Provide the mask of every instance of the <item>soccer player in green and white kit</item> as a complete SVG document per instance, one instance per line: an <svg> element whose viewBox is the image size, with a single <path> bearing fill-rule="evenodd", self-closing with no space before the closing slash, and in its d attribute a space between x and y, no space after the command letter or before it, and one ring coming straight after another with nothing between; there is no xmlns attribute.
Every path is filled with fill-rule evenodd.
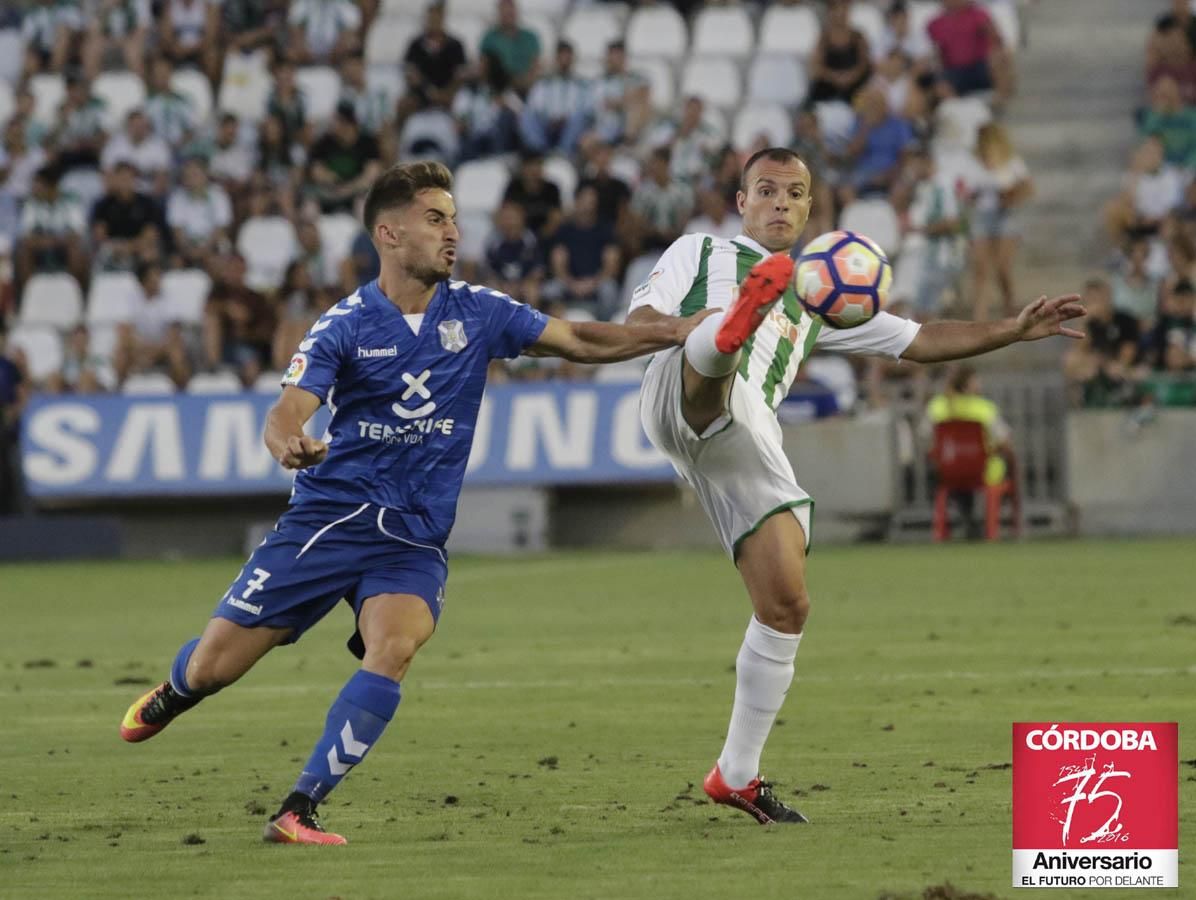
<svg viewBox="0 0 1196 900"><path fill-rule="evenodd" d="M666 250L649 278L633 294L628 324L647 324L712 308L727 310L707 317L681 346L658 353L649 365L640 394L645 432L695 490L744 583L754 610L736 661L737 684L725 746L703 785L712 800L744 810L762 824L806 822L805 816L782 803L759 776L760 755L794 674L794 662L809 610L805 571L813 501L797 482L783 448L775 408L784 399L803 359L816 347L930 363L975 356L1015 343L1057 335L1080 338L1081 333L1062 324L1084 313L1075 294L1036 300L1015 317L996 322L933 322L921 325L884 312L851 330L835 330L805 312L793 291L791 253L810 216L811 175L799 156L786 148L770 148L754 154L744 167L737 202L745 229L734 241L701 234L683 235ZM789 283L779 302L771 285Z"/></svg>

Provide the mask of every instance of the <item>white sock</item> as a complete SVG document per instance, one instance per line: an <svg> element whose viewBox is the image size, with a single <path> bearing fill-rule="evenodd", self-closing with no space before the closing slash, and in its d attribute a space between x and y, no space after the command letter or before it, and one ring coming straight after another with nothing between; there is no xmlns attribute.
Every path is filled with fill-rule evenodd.
<svg viewBox="0 0 1196 900"><path fill-rule="evenodd" d="M730 354L720 353L715 344L715 336L723 321L724 313L718 312L704 319L687 337L684 349L685 357L696 372L710 378L722 378L734 372L739 365L740 351Z"/></svg>
<svg viewBox="0 0 1196 900"><path fill-rule="evenodd" d="M760 756L793 677L795 658L802 634L786 634L765 626L754 615L748 626L736 663L737 682L732 714L724 748L717 763L726 785L733 788L744 787L759 775Z"/></svg>

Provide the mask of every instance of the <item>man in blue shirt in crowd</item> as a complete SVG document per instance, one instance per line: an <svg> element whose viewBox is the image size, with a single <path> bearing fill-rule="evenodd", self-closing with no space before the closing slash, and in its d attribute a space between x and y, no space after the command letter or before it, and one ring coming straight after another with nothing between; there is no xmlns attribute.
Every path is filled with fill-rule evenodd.
<svg viewBox="0 0 1196 900"><path fill-rule="evenodd" d="M343 598L355 609L357 629L348 646L363 661L330 708L324 730L291 793L265 827L264 839L279 843L344 844L344 838L324 831L315 812L317 806L377 741L400 703L400 682L418 648L431 637L444 602L447 562L444 547L452 526L490 360L521 355L557 356L583 363L615 362L683 344L702 316L633 327L602 323L572 323L552 318L493 290L449 279L459 237L449 171L437 162L395 165L375 182L366 198L363 219L381 259L381 275L324 313L300 344L283 379L284 391L268 416L264 441L283 467L298 470L290 506L221 599L201 637L185 643L176 655L169 679L137 700L122 719L121 736L128 742L147 740L203 698L236 681L274 646L294 642ZM325 401L334 415L322 440L305 434L303 426Z"/></svg>

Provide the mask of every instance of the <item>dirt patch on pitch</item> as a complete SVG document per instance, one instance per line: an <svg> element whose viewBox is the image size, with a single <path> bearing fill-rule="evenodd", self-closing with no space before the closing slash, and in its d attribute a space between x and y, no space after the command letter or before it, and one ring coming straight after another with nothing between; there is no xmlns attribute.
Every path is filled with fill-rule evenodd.
<svg viewBox="0 0 1196 900"><path fill-rule="evenodd" d="M886 892L880 895L876 900L1003 900L997 895L990 893L977 893L956 887L949 882L941 884L928 886L916 895L905 893L899 894Z"/></svg>

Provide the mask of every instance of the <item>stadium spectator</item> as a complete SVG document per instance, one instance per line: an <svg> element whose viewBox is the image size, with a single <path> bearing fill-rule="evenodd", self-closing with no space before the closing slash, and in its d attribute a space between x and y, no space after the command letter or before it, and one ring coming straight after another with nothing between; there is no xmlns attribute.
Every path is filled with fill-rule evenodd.
<svg viewBox="0 0 1196 900"><path fill-rule="evenodd" d="M380 261L377 251L367 233L362 229L354 239L350 247L350 255L341 263L341 277L342 293L349 295L361 285L372 281L378 277L380 270Z"/></svg>
<svg viewBox="0 0 1196 900"><path fill-rule="evenodd" d="M3 146L0 150L0 178L3 182L3 191L15 205L14 212L29 194L32 188L34 174L46 164L48 156L40 146L28 147L19 122L9 122L4 131Z"/></svg>
<svg viewBox="0 0 1196 900"><path fill-rule="evenodd" d="M113 360L95 352L92 347L90 332L85 325L79 324L67 335L63 349L63 362L60 370L48 379L43 389L57 393L66 392L86 394L102 393L113 390L118 382Z"/></svg>
<svg viewBox="0 0 1196 900"><path fill-rule="evenodd" d="M193 157L186 160L182 166L181 184L171 193L166 206L166 221L172 232L174 249L182 265L207 269L212 262L214 254L223 252L230 244L230 229L233 223L232 206L226 193L219 185L210 183L202 160Z"/></svg>
<svg viewBox="0 0 1196 900"><path fill-rule="evenodd" d="M164 226L158 207L151 197L137 190L136 171L130 162L119 161L107 176L108 190L97 202L92 211L91 222L92 243L95 254L95 267L104 270L135 270L141 261L156 259L160 256L160 242L165 239Z"/></svg>
<svg viewBox="0 0 1196 900"><path fill-rule="evenodd" d="M243 54L251 53L260 49L271 51L280 50L286 47L288 3L283 0L224 0L222 12L223 24L223 39L227 41L232 49ZM209 76L215 82L219 80L219 70L215 73L209 72Z"/></svg>
<svg viewBox="0 0 1196 900"><path fill-rule="evenodd" d="M119 52L125 68L140 77L144 76L145 47L152 20L149 0L96 0L87 11L87 24L82 53L83 68L88 77L95 78L102 70L105 56Z"/></svg>
<svg viewBox="0 0 1196 900"><path fill-rule="evenodd" d="M715 127L705 119L705 103L699 96L690 96L685 99L679 119L664 117L646 129L643 143L652 150L667 146L671 151L671 170L672 176L688 185L693 185L708 174L722 143L722 139Z"/></svg>
<svg viewBox="0 0 1196 900"><path fill-rule="evenodd" d="M921 320L941 312L945 295L953 285L963 266L962 213L954 185L937 171L933 155L927 147L916 146L907 154L901 177L893 192L893 205L905 214L905 230L896 267L890 302L908 301L915 318Z"/></svg>
<svg viewBox="0 0 1196 900"><path fill-rule="evenodd" d="M546 297L561 302L570 310L584 310L598 320L608 320L619 307L618 280L621 257L612 229L598 219L598 198L595 188L585 187L577 190L571 215L556 231L550 255L550 268L553 281L546 285L543 292Z"/></svg>
<svg viewBox="0 0 1196 900"><path fill-rule="evenodd" d="M225 189L237 209L239 201L243 202L245 191L257 164L254 147L242 140L239 120L233 113L224 113L219 118L214 141L208 153L208 168L210 177Z"/></svg>
<svg viewBox="0 0 1196 900"><path fill-rule="evenodd" d="M505 189L502 201L518 203L524 209L528 226L542 243L550 238L560 224L562 212L561 194L558 185L544 178L543 156L530 152L521 158L518 170Z"/></svg>
<svg viewBox="0 0 1196 900"><path fill-rule="evenodd" d="M1156 19L1156 32L1159 27L1175 28L1183 35L1191 51L1196 54L1196 18L1191 7L1190 0L1171 0L1172 10L1161 14Z"/></svg>
<svg viewBox="0 0 1196 900"><path fill-rule="evenodd" d="M1114 310L1130 316L1139 322L1144 332L1152 329L1158 310L1159 281L1148 272L1147 264L1150 253L1150 244L1148 240L1139 238L1131 241L1123 264L1113 277L1111 283Z"/></svg>
<svg viewBox="0 0 1196 900"><path fill-rule="evenodd" d="M411 41L404 58L407 91L400 103L400 122L411 112L430 107L450 109L455 93L461 82L467 62L464 48L459 40L446 32L444 28L445 8L443 2L434 2L426 8L423 32Z"/></svg>
<svg viewBox="0 0 1196 900"><path fill-rule="evenodd" d="M4 229L0 227L0 324L6 321L15 314L16 302L15 268L12 257L13 239ZM2 206L4 198L3 192L0 190L0 214L2 214ZM0 226L4 223L0 221Z"/></svg>
<svg viewBox="0 0 1196 900"><path fill-rule="evenodd" d="M258 174L275 190L285 216L293 213L293 195L299 183L299 175L302 170L303 150L287 141L282 119L276 115L268 115L262 122L259 128L256 157Z"/></svg>
<svg viewBox="0 0 1196 900"><path fill-rule="evenodd" d="M1155 136L1162 142L1165 161L1170 164L1196 170L1196 108L1184 105L1177 82L1169 76L1164 76L1155 81L1151 89L1151 104L1143 115L1139 130L1143 137Z"/></svg>
<svg viewBox="0 0 1196 900"><path fill-rule="evenodd" d="M101 153L100 168L107 173L119 162L129 163L138 172L140 189L161 198L166 195L173 169L173 158L170 148L162 138L154 134L149 120L143 110L135 109L127 114L125 129L108 140Z"/></svg>
<svg viewBox="0 0 1196 900"><path fill-rule="evenodd" d="M91 94L89 82L76 71L69 71L65 77L65 96L58 112L51 139L56 151L58 164L64 172L77 167L98 168L101 153L108 138L103 122L105 104Z"/></svg>
<svg viewBox="0 0 1196 900"><path fill-rule="evenodd" d="M629 209L631 190L627 183L611 171L614 152L610 144L597 140L585 140L581 149L584 162L578 188L593 187L598 195L598 219L618 232L620 224Z"/></svg>
<svg viewBox="0 0 1196 900"><path fill-rule="evenodd" d="M279 294L280 300L280 320L274 334L272 346L272 368L278 371L285 370L297 346L308 329L329 306L330 297L313 282L310 269L303 259L295 259L288 265Z"/></svg>
<svg viewBox="0 0 1196 900"><path fill-rule="evenodd" d="M944 0L944 10L929 23L927 31L935 46L945 77L960 97L996 89L999 100L1007 100L1012 91L1003 57L1003 47L1000 35L987 11L973 0Z"/></svg>
<svg viewBox="0 0 1196 900"><path fill-rule="evenodd" d="M21 22L21 33L25 49L24 78L43 72L62 72L67 66L78 35L84 28L84 15L79 2L61 2L57 0L36 0L24 10Z"/></svg>
<svg viewBox="0 0 1196 900"><path fill-rule="evenodd" d="M1149 137L1135 151L1121 193L1106 205L1105 216L1106 226L1115 243L1120 244L1133 237L1157 234L1166 216L1181 204L1183 198L1185 177L1178 169L1166 163L1162 142L1156 137Z"/></svg>
<svg viewBox="0 0 1196 900"><path fill-rule="evenodd" d="M850 103L859 89L867 82L871 72L871 52L866 37L849 23L850 0L828 0L826 18L818 43L809 62L811 83L810 100L815 103L838 100Z"/></svg>
<svg viewBox="0 0 1196 900"><path fill-rule="evenodd" d="M541 287L544 275L543 255L535 234L528 228L524 208L515 202L507 201L500 206L496 214L494 227L487 239L484 254L484 281L499 291L528 304L539 307Z"/></svg>
<svg viewBox="0 0 1196 900"><path fill-rule="evenodd" d="M1159 318L1145 340L1145 358L1148 365L1155 370L1175 373L1187 371L1196 363L1196 288L1188 278L1180 278L1171 289L1162 291Z"/></svg>
<svg viewBox="0 0 1196 900"><path fill-rule="evenodd" d="M22 503L22 469L19 454L20 415L27 399L29 387L24 368L19 360L13 359L6 351L7 337L4 320L0 317L0 514L14 514L20 511ZM24 356L18 349L12 356Z"/></svg>
<svg viewBox="0 0 1196 900"><path fill-rule="evenodd" d="M578 141L591 122L593 114L592 84L573 73L574 51L570 42L562 40L557 45L554 73L537 80L532 86L519 118L520 134L525 146L535 152L544 153L556 151L571 155L576 148Z"/></svg>
<svg viewBox="0 0 1196 900"><path fill-rule="evenodd" d="M634 142L645 125L651 113L651 99L649 85L642 75L628 70L625 45L621 39L608 44L604 64L604 72L593 84L594 129L599 139L611 145Z"/></svg>
<svg viewBox="0 0 1196 900"><path fill-rule="evenodd" d="M834 229L836 206L833 192L843 181L842 167L845 161L838 155L831 153L823 138L817 117L812 108L803 108L796 116L792 148L803 159L812 175L811 193L813 198L809 218L802 237L807 240ZM732 180L731 160L727 160L728 164L724 195L729 201L729 209L735 209L735 196L739 189L741 164L736 156L733 162L734 176Z"/></svg>
<svg viewBox="0 0 1196 900"><path fill-rule="evenodd" d="M137 274L139 289L129 298L132 302L132 314L129 321L119 326L117 347L114 361L117 377L123 382L129 375L157 371L166 373L181 390L191 377L194 365L182 326L173 319L161 291L162 270L157 264L149 263L139 267Z"/></svg>
<svg viewBox="0 0 1196 900"><path fill-rule="evenodd" d="M287 17L290 34L287 46L289 60L298 65L337 64L360 49L361 10L350 0L291 0Z"/></svg>
<svg viewBox="0 0 1196 900"><path fill-rule="evenodd" d="M157 56L151 60L149 67L148 95L145 105L145 112L155 134L175 150L190 140L199 124L196 111L189 97L175 91L170 83L175 69L166 56Z"/></svg>
<svg viewBox="0 0 1196 900"><path fill-rule="evenodd" d="M474 72L467 78L453 100L452 112L461 138L460 162L487 156L501 155L515 150L518 144L518 113L523 103L510 87L510 79L494 51L483 51Z"/></svg>
<svg viewBox="0 0 1196 900"><path fill-rule="evenodd" d="M330 128L312 147L309 162L309 178L314 186L313 193L324 213L351 211L355 196L364 192L381 171L380 151L377 139L361 132L357 124L356 113L351 105L339 104Z"/></svg>
<svg viewBox="0 0 1196 900"><path fill-rule="evenodd" d="M247 387L253 384L271 359L273 339L277 324L276 310L264 295L248 287L245 281L247 266L243 257L235 252L225 257L205 312L204 345L207 364L213 367L227 365L234 369Z"/></svg>
<svg viewBox="0 0 1196 900"><path fill-rule="evenodd" d="M731 240L742 232L742 219L737 212L732 212L728 207L723 197L717 190L707 188L698 191L698 202L697 215L688 222L684 229L686 233L699 233L710 234Z"/></svg>
<svg viewBox="0 0 1196 900"><path fill-rule="evenodd" d="M526 93L539 74L541 47L536 32L520 25L515 0L497 0L497 23L484 34L480 47L481 54L492 53L497 57L516 88L522 93Z"/></svg>
<svg viewBox="0 0 1196 900"><path fill-rule="evenodd" d="M1161 78L1169 77L1176 81L1185 104L1196 104L1196 50L1185 28L1173 13L1159 17L1147 46L1146 57L1146 82L1151 87ZM1177 7L1181 4L1176 0Z"/></svg>
<svg viewBox="0 0 1196 900"><path fill-rule="evenodd" d="M298 260L307 268L311 287L318 293L317 302L326 308L338 299L330 295L340 281L336 268L326 254L319 231L314 221L304 218L296 224L296 236L298 243Z"/></svg>
<svg viewBox="0 0 1196 900"><path fill-rule="evenodd" d="M989 315L989 282L995 276L1002 303L1002 315L1008 315L1017 311L1013 267L1023 226L1020 210L1032 195L1033 187L1028 168L1015 150L1005 129L995 122L980 127L976 155L982 168L976 186L971 223L972 285L975 319L986 322Z"/></svg>
<svg viewBox="0 0 1196 900"><path fill-rule="evenodd" d="M885 11L885 27L880 40L872 50L877 63L888 58L896 51L912 62L918 70L925 70L931 62L934 52L934 48L925 29L917 29L912 26L907 0L893 0Z"/></svg>
<svg viewBox="0 0 1196 900"><path fill-rule="evenodd" d="M18 122L23 130L26 146L41 146L45 144L50 134L50 127L35 116L36 101L32 92L27 87L14 87L13 106L10 122Z"/></svg>
<svg viewBox="0 0 1196 900"><path fill-rule="evenodd" d="M340 68L342 83L339 102L350 104L356 113L359 125L364 132L379 137L394 120L394 104L386 91L378 87L373 87L368 83L364 58L359 53L347 58Z"/></svg>
<svg viewBox="0 0 1196 900"><path fill-rule="evenodd" d="M88 262L85 248L86 218L81 204L72 196L64 195L59 188L59 172L53 168L45 167L35 173L31 193L22 210L20 224L21 237L16 256L18 282L23 284L35 273L68 270L81 284L86 285L88 276Z"/></svg>
<svg viewBox="0 0 1196 900"><path fill-rule="evenodd" d="M1132 399L1139 375L1135 372L1140 334L1138 323L1133 317L1115 310L1109 283L1102 278L1091 278L1085 283L1083 297L1086 313L1084 324L1088 339L1071 347L1063 357L1064 373L1071 386L1073 397L1087 406L1124 405Z"/></svg>
<svg viewBox="0 0 1196 900"><path fill-rule="evenodd" d="M694 208L694 193L687 183L674 179L671 174L671 152L668 146L661 146L653 150L648 159L644 178L633 195L631 209L637 219L641 252L666 247L679 237Z"/></svg>
<svg viewBox="0 0 1196 900"><path fill-rule="evenodd" d="M863 195L875 193L888 193L898 173L903 152L913 139L912 129L907 121L891 112L885 94L876 89L865 89L857 93L856 102L857 118L851 141L847 149L847 157L852 164L848 177L850 195ZM851 197L844 196L844 202L848 202Z"/></svg>
<svg viewBox="0 0 1196 900"><path fill-rule="evenodd" d="M178 66L191 66L204 71L213 82L218 81L221 68L221 59L219 50L222 0L167 0L162 6L162 18L157 32L161 57ZM226 37L231 40L244 36L230 32Z"/></svg>
<svg viewBox="0 0 1196 900"><path fill-rule="evenodd" d="M276 116L282 122L286 143L307 146L311 143L312 135L308 127L306 102L297 85L295 67L289 61L281 60L275 64L273 71L274 81L272 92L267 103L267 115Z"/></svg>
<svg viewBox="0 0 1196 900"><path fill-rule="evenodd" d="M887 102L890 113L905 118L911 103L911 97L915 92L915 82L909 58L900 50L894 50L885 56L878 58L868 87L882 92Z"/></svg>

